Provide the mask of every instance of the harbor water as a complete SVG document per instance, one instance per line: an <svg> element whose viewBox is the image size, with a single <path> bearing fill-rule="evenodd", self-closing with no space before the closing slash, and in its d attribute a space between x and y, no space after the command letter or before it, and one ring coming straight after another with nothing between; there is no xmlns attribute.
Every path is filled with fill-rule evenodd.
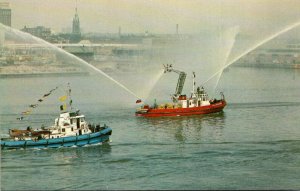
<svg viewBox="0 0 300 191"><path fill-rule="evenodd" d="M112 128L111 143L93 146L52 149L1 150L1 190L46 190L63 189L82 190L165 189L300 189L300 70L290 69L229 67L222 75L217 90L223 92L228 103L223 112L200 116L178 117L148 118L135 117L134 113L136 108L135 99L118 87L87 76L6 78L0 78L0 132L1 136L5 136L10 128L26 128L29 123L33 127L38 127L42 124L51 125L59 113L58 97L63 95L64 91L59 91L39 107L24 121L15 120L25 108L49 90L65 82L70 82L72 89L72 98L76 107L86 116L86 120L95 123L104 123ZM167 101L169 94L174 92L176 82L172 81L169 88L171 92L165 96Z"/></svg>

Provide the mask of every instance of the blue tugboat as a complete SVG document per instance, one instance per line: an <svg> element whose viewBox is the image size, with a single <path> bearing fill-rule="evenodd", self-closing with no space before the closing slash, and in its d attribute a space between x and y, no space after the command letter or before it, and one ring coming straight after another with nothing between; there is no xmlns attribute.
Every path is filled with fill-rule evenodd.
<svg viewBox="0 0 300 191"><path fill-rule="evenodd" d="M79 110L75 111L62 111L59 116L55 121L54 125L47 127L42 127L39 129L33 129L28 126L26 130L13 129L9 129L9 138L1 138L1 149L38 148L54 148L63 147L82 146L102 143L109 142L109 138L112 132L112 129L104 124L103 126L97 125L93 125L89 123L85 120L85 116L79 113Z"/></svg>

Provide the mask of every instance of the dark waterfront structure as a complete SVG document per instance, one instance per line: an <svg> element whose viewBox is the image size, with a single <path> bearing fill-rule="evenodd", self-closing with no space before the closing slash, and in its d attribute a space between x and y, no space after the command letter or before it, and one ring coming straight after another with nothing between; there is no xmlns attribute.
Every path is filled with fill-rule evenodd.
<svg viewBox="0 0 300 191"><path fill-rule="evenodd" d="M0 23L5 24L3 25L11 26L11 9L9 7L9 3L7 2L0 2Z"/></svg>
<svg viewBox="0 0 300 191"><path fill-rule="evenodd" d="M88 62L92 61L94 56L94 52L93 47L89 46L81 45L83 46L70 46L66 45L65 47L64 44L61 48L74 55L81 58L82 59Z"/></svg>

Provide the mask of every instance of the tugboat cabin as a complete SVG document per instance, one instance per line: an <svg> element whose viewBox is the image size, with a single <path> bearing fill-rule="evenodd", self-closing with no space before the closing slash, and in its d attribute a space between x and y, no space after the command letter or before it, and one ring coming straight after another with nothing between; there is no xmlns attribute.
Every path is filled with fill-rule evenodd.
<svg viewBox="0 0 300 191"><path fill-rule="evenodd" d="M60 114L59 118L56 118L55 121L55 125L53 128L52 134L50 138L56 138L68 136L75 136L84 134L91 133L91 131L88 127L88 125L85 119L84 115L79 114L79 110L75 112L64 112Z"/></svg>

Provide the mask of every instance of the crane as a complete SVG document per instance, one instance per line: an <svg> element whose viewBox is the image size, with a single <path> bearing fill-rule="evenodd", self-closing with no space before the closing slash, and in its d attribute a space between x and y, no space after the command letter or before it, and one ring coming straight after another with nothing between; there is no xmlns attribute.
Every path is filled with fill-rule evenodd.
<svg viewBox="0 0 300 191"><path fill-rule="evenodd" d="M166 67L164 64L164 73L169 72L174 72L178 74L179 74L179 76L175 92L172 97L173 98L173 102L177 102L179 96L181 95L185 81L186 77L186 73L178 70L173 69L172 64L168 65L167 63Z"/></svg>

